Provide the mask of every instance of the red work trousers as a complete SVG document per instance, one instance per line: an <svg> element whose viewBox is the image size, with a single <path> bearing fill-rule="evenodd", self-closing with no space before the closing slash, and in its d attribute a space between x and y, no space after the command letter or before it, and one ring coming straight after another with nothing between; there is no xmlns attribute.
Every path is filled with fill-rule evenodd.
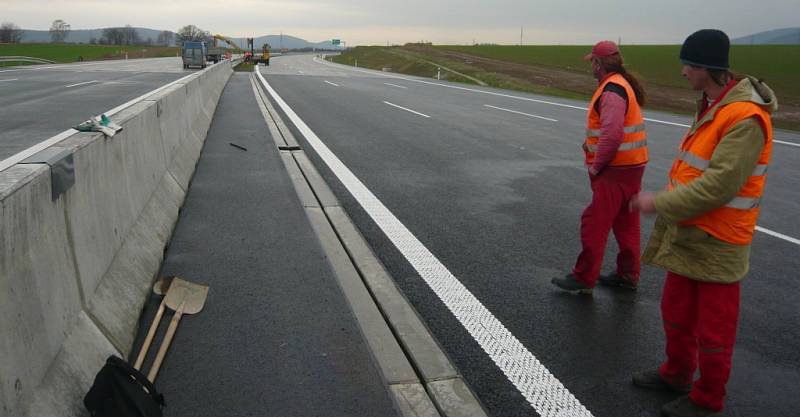
<svg viewBox="0 0 800 417"><path fill-rule="evenodd" d="M609 233L613 231L619 246L619 253L617 259L617 273L629 277L634 283L638 282L640 271L640 213L629 211L629 200L640 191L645 166L640 167L622 168L607 167L600 175L590 177L593 195L591 201L582 214L580 231L582 250L576 262L573 272L577 280L593 288L599 276Z"/></svg>
<svg viewBox="0 0 800 417"><path fill-rule="evenodd" d="M703 407L722 411L726 386L730 373L738 320L740 299L740 282L729 284L711 283L694 280L668 271L663 293L661 307L663 323L666 336L666 360L659 369L662 378L674 384L686 384L691 383L699 362L700 377L694 384L689 395L693 402Z"/></svg>

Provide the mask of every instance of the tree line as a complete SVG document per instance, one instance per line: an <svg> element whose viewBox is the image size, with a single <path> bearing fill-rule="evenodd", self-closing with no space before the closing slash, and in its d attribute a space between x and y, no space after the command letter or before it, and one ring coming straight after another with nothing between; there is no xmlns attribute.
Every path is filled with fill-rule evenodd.
<svg viewBox="0 0 800 417"><path fill-rule="evenodd" d="M187 25L180 28L176 33L166 30L160 32L155 39L151 37L143 39L135 28L130 25L122 27L112 27L103 29L101 38L93 37L89 40L89 44L114 45L152 45L169 46L174 42L179 45L186 41L210 41L212 37L209 31L201 29L194 25ZM11 22L5 22L0 25L0 43L20 43L23 39L24 31L18 26ZM71 30L71 25L60 19L56 19L52 24L48 32L52 43L64 43Z"/></svg>

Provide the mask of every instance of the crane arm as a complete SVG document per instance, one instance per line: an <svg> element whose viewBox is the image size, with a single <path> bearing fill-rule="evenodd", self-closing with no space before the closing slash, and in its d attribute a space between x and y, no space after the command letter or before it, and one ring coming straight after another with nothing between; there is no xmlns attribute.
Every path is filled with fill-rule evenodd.
<svg viewBox="0 0 800 417"><path fill-rule="evenodd" d="M243 50L237 45L236 45L234 41L222 35L216 34L212 37L216 40L220 40L226 43L231 46L234 50L238 52L242 52Z"/></svg>

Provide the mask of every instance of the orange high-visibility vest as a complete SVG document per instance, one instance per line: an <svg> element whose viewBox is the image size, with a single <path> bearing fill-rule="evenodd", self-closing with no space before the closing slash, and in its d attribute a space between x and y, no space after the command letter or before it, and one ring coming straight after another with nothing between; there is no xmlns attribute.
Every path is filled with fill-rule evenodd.
<svg viewBox="0 0 800 417"><path fill-rule="evenodd" d="M601 133L601 122L600 115L596 109L596 105L604 91L605 86L609 83L617 84L624 88L628 97L628 105L624 120L623 139L614 158L610 164L612 166L639 165L648 162L648 153L644 120L634 90L621 74L615 73L606 78L598 87L591 101L588 112L586 139L584 143L585 163L590 166L593 162Z"/></svg>
<svg viewBox="0 0 800 417"><path fill-rule="evenodd" d="M681 143L679 153L670 170L668 189L672 190L676 186L685 185L703 174L708 167L715 149L728 130L739 122L752 117L757 119L765 134L765 145L758 160L758 164L744 185L732 200L723 206L703 214L696 218L681 222L681 225L692 225L698 227L719 239L729 243L742 245L749 244L752 240L759 212L760 199L763 193L767 170L771 155L773 134L771 120L767 112L754 103L746 102L736 102L722 106L717 110L712 120L701 125L694 133L690 131Z"/></svg>

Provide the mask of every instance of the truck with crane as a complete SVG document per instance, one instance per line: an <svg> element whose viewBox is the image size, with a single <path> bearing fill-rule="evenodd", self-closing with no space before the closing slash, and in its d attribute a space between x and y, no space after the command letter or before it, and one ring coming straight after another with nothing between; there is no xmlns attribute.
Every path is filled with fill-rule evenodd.
<svg viewBox="0 0 800 417"><path fill-rule="evenodd" d="M231 39L222 35L216 34L212 36L212 45L208 48L207 55L208 60L216 63L223 59L226 53L232 49L236 53L244 53L244 51ZM227 48L219 45L219 40L229 45L232 48Z"/></svg>

